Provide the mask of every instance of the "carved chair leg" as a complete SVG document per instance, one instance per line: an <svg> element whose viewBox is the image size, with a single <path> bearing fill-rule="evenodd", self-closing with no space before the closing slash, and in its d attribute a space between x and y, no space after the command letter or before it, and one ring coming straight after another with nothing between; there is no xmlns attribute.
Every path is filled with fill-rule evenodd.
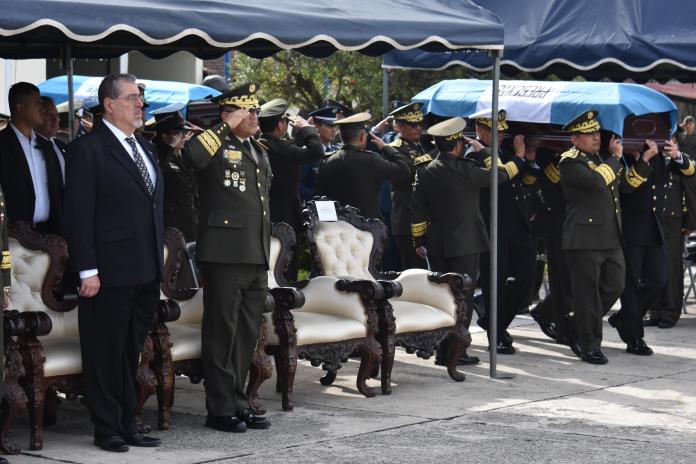
<svg viewBox="0 0 696 464"><path fill-rule="evenodd" d="M51 426L57 424L57 412L58 402L57 389L54 387L49 387L45 392L44 415L44 422L43 422L45 426Z"/></svg>
<svg viewBox="0 0 696 464"><path fill-rule="evenodd" d="M5 354L4 379L2 389L2 397L0 405L0 449L7 454L17 454L22 450L19 446L9 443L7 437L10 428L15 420L19 415L23 414L27 407L28 401L26 394L23 388L19 385L18 380L22 372L22 357L19 350L19 346L11 337L6 337L4 350Z"/></svg>
<svg viewBox="0 0 696 464"><path fill-rule="evenodd" d="M156 389L158 409L158 430L169 430L171 423L171 408L173 404L174 390L174 380L175 376L173 362L171 354L171 348L172 344L169 340L169 334L168 330L164 324L158 323L153 329L152 334L154 345L154 360L152 364L154 373L156 378Z"/></svg>
<svg viewBox="0 0 696 464"><path fill-rule="evenodd" d="M374 388L367 386L366 382L370 375L381 360L381 350L379 344L374 340L369 340L367 343L360 345L361 361L357 377L357 388L365 397L373 397L377 394Z"/></svg>
<svg viewBox="0 0 696 464"><path fill-rule="evenodd" d="M332 384L335 380L337 376L337 370L335 369L329 369L324 376L320 378L320 383L325 386L328 386Z"/></svg>
<svg viewBox="0 0 696 464"><path fill-rule="evenodd" d="M45 399L44 380L44 372L43 367L45 360L41 343L34 337L20 337L20 341L22 348L22 354L24 358L24 365L26 374L24 380L24 385L27 395L30 429L30 450L41 450L43 446L43 440L42 436L44 421L44 403Z"/></svg>
<svg viewBox="0 0 696 464"><path fill-rule="evenodd" d="M377 337L378 340L381 346L382 353L381 364L381 387L382 393L386 395L391 394L392 391L391 386L391 374L393 366L395 354L395 338L393 333L387 333L381 332Z"/></svg>
<svg viewBox="0 0 696 464"><path fill-rule="evenodd" d="M266 316L264 315L262 319L259 338L256 349L253 355L249 370L249 377L246 392L247 397L249 398L250 406L253 412L258 415L262 415L266 413L266 408L257 401L258 397L258 391L263 382L272 376L272 366L269 357L265 354L267 335Z"/></svg>
<svg viewBox="0 0 696 464"><path fill-rule="evenodd" d="M152 338L149 334L145 340L143 352L141 354L140 362L136 374L135 382L137 398L136 421L138 429L141 433L147 433L151 431L152 427L144 422L142 418L142 413L144 405L148 398L156 392L157 379L151 367L154 357L154 346Z"/></svg>
<svg viewBox="0 0 696 464"><path fill-rule="evenodd" d="M276 358L276 368L282 401L282 409L285 411L291 411L294 407L293 394L292 396L295 375L297 367L297 348L293 342L288 343L281 339L279 349Z"/></svg>
<svg viewBox="0 0 696 464"><path fill-rule="evenodd" d="M453 380L460 382L465 380L465 375L457 370L457 363L462 350L465 346L466 338L455 333L451 332L446 339L448 342L449 350L447 364L448 373Z"/></svg>

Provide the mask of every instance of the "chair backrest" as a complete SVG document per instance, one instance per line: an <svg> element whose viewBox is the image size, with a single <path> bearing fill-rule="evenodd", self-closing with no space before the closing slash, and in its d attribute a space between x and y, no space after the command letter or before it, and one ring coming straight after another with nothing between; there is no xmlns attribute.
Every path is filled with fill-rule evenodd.
<svg viewBox="0 0 696 464"><path fill-rule="evenodd" d="M10 308L21 312L30 311L43 311L51 318L52 329L46 338L71 336L77 337L79 333L77 317L77 299L59 301L56 297L56 292L64 276L67 260L67 242L56 234L43 236L32 230L27 223L18 222L11 224L9 232L9 248L12 265L11 275L12 281L9 294Z"/></svg>
<svg viewBox="0 0 696 464"><path fill-rule="evenodd" d="M349 277L361 279L374 279L378 277L382 264L382 257L387 241L387 232L384 223L377 219L366 219L358 214L358 209L349 206L345 207L334 201L338 221L319 221L314 201L310 201L303 212L310 251L319 274L340 277Z"/></svg>
<svg viewBox="0 0 696 464"><path fill-rule="evenodd" d="M165 232L164 259L164 278L160 288L160 299L166 299L170 298L176 301L181 311L180 316L177 320L167 324L194 324L201 323L203 312L203 289L192 288L195 281L189 255L187 251L187 244L183 235L180 231L174 228L168 228Z"/></svg>
<svg viewBox="0 0 696 464"><path fill-rule="evenodd" d="M291 262L296 245L296 236L293 228L285 222L274 222L272 225L270 251L270 258L268 274L268 287L273 288L287 286L291 283L286 281L284 274Z"/></svg>

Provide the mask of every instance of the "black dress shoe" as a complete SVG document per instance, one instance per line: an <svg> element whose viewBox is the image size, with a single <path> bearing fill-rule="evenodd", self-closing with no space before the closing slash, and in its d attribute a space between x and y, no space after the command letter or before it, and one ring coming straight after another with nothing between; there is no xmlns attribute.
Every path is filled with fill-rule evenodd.
<svg viewBox="0 0 696 464"><path fill-rule="evenodd" d="M0 464L8 464L8 462L6 458L0 456Z"/></svg>
<svg viewBox="0 0 696 464"><path fill-rule="evenodd" d="M129 448L128 444L119 436L115 435L106 437L98 438L95 437L94 441L95 445L103 450L111 452L127 452Z"/></svg>
<svg viewBox="0 0 696 464"><path fill-rule="evenodd" d="M582 361L593 364L604 364L608 363L608 360L604 354L599 350L592 350L581 354Z"/></svg>
<svg viewBox="0 0 696 464"><path fill-rule="evenodd" d="M650 318L642 321L643 328L644 327L651 327L658 326L661 322L659 319L655 318Z"/></svg>
<svg viewBox="0 0 696 464"><path fill-rule="evenodd" d="M542 318L537 306L528 312L530 315L539 326L543 333L547 336L552 339L556 339L556 333L554 325L548 321Z"/></svg>
<svg viewBox="0 0 696 464"><path fill-rule="evenodd" d="M582 358L583 355L580 347L578 344L571 341L569 344L569 346L574 354L578 357Z"/></svg>
<svg viewBox="0 0 696 464"><path fill-rule="evenodd" d="M676 324L676 322L670 321L661 320L658 325L659 328L662 329L668 329L674 327Z"/></svg>
<svg viewBox="0 0 696 464"><path fill-rule="evenodd" d="M506 344L502 342L500 343L499 343L496 350L498 354L511 355L515 354L516 352L515 348L510 344Z"/></svg>
<svg viewBox="0 0 696 464"><path fill-rule="evenodd" d="M245 424L247 428L252 429L268 429L271 425L270 420L265 417L256 415L249 409L245 409L238 412L236 417Z"/></svg>
<svg viewBox="0 0 696 464"><path fill-rule="evenodd" d="M128 445L138 447L156 447L160 446L161 442L159 438L152 437L144 435L141 433L137 433L126 437L125 441Z"/></svg>
<svg viewBox="0 0 696 464"><path fill-rule="evenodd" d="M459 358L457 362L458 365L471 365L478 364L480 361L478 357L474 356L470 356L465 353L464 352Z"/></svg>
<svg viewBox="0 0 696 464"><path fill-rule="evenodd" d="M653 350L645 343L643 339L639 339L636 343L627 345L626 351L631 354L642 356L649 356L653 354Z"/></svg>
<svg viewBox="0 0 696 464"><path fill-rule="evenodd" d="M242 433L247 431L247 424L234 416L211 416L209 415L206 420L205 426L219 431L235 433Z"/></svg>

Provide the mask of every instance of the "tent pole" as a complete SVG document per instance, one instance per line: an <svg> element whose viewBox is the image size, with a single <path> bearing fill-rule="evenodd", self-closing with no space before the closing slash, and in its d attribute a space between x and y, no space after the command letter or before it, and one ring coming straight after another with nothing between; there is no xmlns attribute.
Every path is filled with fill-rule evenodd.
<svg viewBox="0 0 696 464"><path fill-rule="evenodd" d="M389 98L389 72L387 69L383 69L383 96L382 100L383 106L383 118L385 118L389 112L388 110Z"/></svg>
<svg viewBox="0 0 696 464"><path fill-rule="evenodd" d="M75 116L74 111L75 106L74 101L73 74L74 73L71 45L69 42L65 44L65 52L64 56L67 75L68 97L68 116L69 136L69 140L72 141L74 137L74 120Z"/></svg>
<svg viewBox="0 0 696 464"><path fill-rule="evenodd" d="M492 93L492 129L491 152L490 191L491 210L490 227L490 292L489 337L490 367L490 379L508 379L514 377L508 374L498 375L497 370L497 330L498 326L497 311L498 261L497 263L498 251L498 164L499 159L498 142L499 135L498 128L500 65L500 50L492 50L494 63Z"/></svg>

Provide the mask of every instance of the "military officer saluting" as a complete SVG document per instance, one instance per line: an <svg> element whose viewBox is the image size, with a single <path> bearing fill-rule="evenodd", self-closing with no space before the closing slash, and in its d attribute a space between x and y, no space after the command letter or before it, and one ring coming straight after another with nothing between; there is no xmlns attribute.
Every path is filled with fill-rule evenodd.
<svg viewBox="0 0 696 464"><path fill-rule="evenodd" d="M394 120L394 129L398 134L398 138L389 144L403 154L409 162L411 169L411 177L404 180L391 182L392 209L391 214L391 230L399 252L402 269L419 268L425 267L425 262L416 255L411 238L410 229L411 220L410 215L410 205L414 179L416 172L425 168L432 158L423 148L420 142L423 117L421 110L422 103L410 103L394 110L388 115Z"/></svg>
<svg viewBox="0 0 696 464"><path fill-rule="evenodd" d="M625 264L621 246L621 233L619 195L619 187L623 172L621 159L623 148L620 139L613 136L609 144L609 155L603 156L599 154L601 142L599 122L596 111L588 111L578 116L562 128L569 133L573 147L562 154L559 166L560 181L566 201L566 215L563 225L563 248L569 263L573 309L573 315L571 319L572 335L571 348L583 361L594 364L604 364L608 362L601 350L603 316L607 314L623 291L625 279Z"/></svg>
<svg viewBox="0 0 696 464"><path fill-rule="evenodd" d="M359 209L365 218L380 218L379 197L381 182L385 180L396 181L403 181L411 178L411 171L408 160L393 147L387 145L379 138L371 134L365 124L370 120L370 114L364 112L336 121L344 144L342 148L333 154L323 158L319 166L316 190L317 195L324 195L345 205L350 205ZM365 150L369 136L384 156Z"/></svg>
<svg viewBox="0 0 696 464"><path fill-rule="evenodd" d="M433 136L438 152L437 158L416 174L412 202L412 235L417 252L422 258L429 257L432 271L465 273L475 281L478 275L479 254L489 250L489 240L479 206L480 190L490 185L490 169L479 166L472 158L465 158L462 153L466 143L463 132L467 123L461 118L457 117L438 123L428 129L428 134ZM499 166L498 181L502 182L516 177L525 165L521 155ZM442 341L436 360L437 364L447 364L449 355L447 343ZM466 296L468 327L473 311L473 286ZM469 364L479 362L476 357L467 357L465 352L458 362Z"/></svg>
<svg viewBox="0 0 696 464"><path fill-rule="evenodd" d="M249 400L245 394L245 382L253 351L257 342L265 300L270 242L269 192L272 174L265 146L255 140L253 136L258 130L258 84L248 83L223 93L211 100L218 103L222 122L205 131L192 140L183 157L198 173L201 221L199 225L196 256L204 278L204 310L202 324L202 360L205 382L207 417L206 426L222 431L242 432L249 428L269 428L269 421L250 412Z"/></svg>
<svg viewBox="0 0 696 464"><path fill-rule="evenodd" d="M185 120L180 110L186 105L182 103L167 106L151 112L155 119L152 129L156 134L152 141L157 150L158 159L164 180L164 227L173 227L181 231L187 242L194 242L197 238L198 216L197 205L198 199L196 175L195 171L185 164L182 156L182 152L188 139L187 135L192 128Z"/></svg>
<svg viewBox="0 0 696 464"><path fill-rule="evenodd" d="M299 197L300 171L302 165L320 160L324 154L324 149L320 140L317 130L301 117L287 114L288 104L285 99L273 99L260 107L259 122L262 135L260 140L268 149L268 155L274 175L270 191L270 201L271 221L276 222L284 222L292 227L297 237L302 230L301 201ZM287 281L292 282L297 280L299 257L299 247L295 248L292 260L287 268L285 277ZM293 128L293 139L288 138L287 130L291 124Z"/></svg>

